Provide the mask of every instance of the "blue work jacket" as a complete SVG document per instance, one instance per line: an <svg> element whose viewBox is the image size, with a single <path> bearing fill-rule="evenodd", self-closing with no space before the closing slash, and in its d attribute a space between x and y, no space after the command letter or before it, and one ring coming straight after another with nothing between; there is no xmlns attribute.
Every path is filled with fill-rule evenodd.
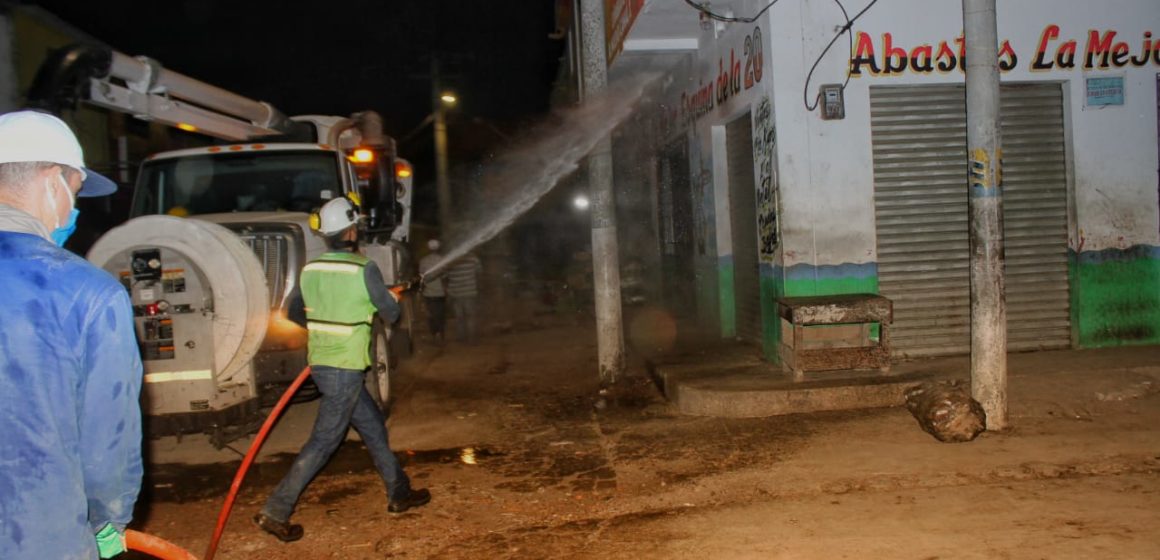
<svg viewBox="0 0 1160 560"><path fill-rule="evenodd" d="M130 520L142 479L140 394L142 368L127 291L111 275L37 235L0 230L0 557L7 559L97 559L94 533L109 522L122 529Z"/></svg>

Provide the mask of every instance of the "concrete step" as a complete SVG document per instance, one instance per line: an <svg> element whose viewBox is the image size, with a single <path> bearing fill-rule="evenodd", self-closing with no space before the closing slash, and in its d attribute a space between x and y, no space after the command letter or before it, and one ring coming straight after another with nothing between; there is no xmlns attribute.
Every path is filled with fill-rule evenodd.
<svg viewBox="0 0 1160 560"><path fill-rule="evenodd" d="M730 417L762 417L811 412L903 406L904 392L907 388L941 376L929 370L885 375L877 370L850 370L808 373L803 381L795 382L790 373L770 364L724 366L713 364L684 364L680 365L658 365L654 369L667 398L684 414L699 416Z"/></svg>
<svg viewBox="0 0 1160 560"><path fill-rule="evenodd" d="M650 363L653 373L667 398L685 415L725 417L758 417L837 410L903 406L905 389L929 381L940 381L955 378L970 382L969 356L957 356L896 361L888 375L875 370L854 370L807 372L803 381L797 382L779 366L761 360L753 349L740 345L718 344L707 349L668 356L666 361ZM1126 374L1137 373L1160 378L1160 346L1142 346L1096 349L1008 353L1008 372L1014 382L1025 376L1073 374L1079 375L1112 370Z"/></svg>

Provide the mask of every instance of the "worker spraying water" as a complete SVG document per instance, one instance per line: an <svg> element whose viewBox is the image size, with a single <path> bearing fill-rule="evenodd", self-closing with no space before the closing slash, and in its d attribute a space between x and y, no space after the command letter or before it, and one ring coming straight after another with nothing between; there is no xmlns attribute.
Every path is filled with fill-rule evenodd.
<svg viewBox="0 0 1160 560"><path fill-rule="evenodd" d="M638 102L651 78L641 78L622 89L612 90L607 95L589 100L584 106L564 115L559 125L530 136L523 148L508 153L501 160L510 170L501 177L508 184L519 184L525 187L511 192L492 214L485 216L480 227L465 233L453 241L453 248L411 282L400 283L393 291L410 290L445 273L447 268L479 246L498 235L550 191L565 177L579 167L579 163L598 142L622 123L631 113L632 107ZM234 478L229 495L224 503L205 560L213 560L235 499L246 474L270 430L292 395L311 372L308 368L301 372L268 417L251 446ZM270 523L268 514L260 514L255 522L281 540L291 541L301 537L303 529L286 521ZM430 497L426 490L416 491L396 505L388 506L391 511L401 511L425 504Z"/></svg>
<svg viewBox="0 0 1160 560"><path fill-rule="evenodd" d="M281 541L292 542L303 537L302 525L289 523L289 519L301 494L343 441L352 424L361 436L386 486L389 499L388 512L398 513L426 504L432 497L427 489L414 489L390 447L384 416L364 386L364 374L371 364L369 349L371 342L372 318L376 313L390 324L400 317L399 294L387 290L380 271L374 262L357 253L358 208L347 199L339 198L329 202L311 217L311 228L326 238L328 251L306 265L301 276L301 288L291 296L289 319L307 327L309 334L309 359L311 374L323 395L312 433L286 475L254 519L255 524Z"/></svg>
<svg viewBox="0 0 1160 560"><path fill-rule="evenodd" d="M579 168L579 163L603 139L626 120L641 97L649 78L641 77L601 96L587 99L583 106L561 114L557 124L530 135L521 148L508 153L501 160L504 171L498 178L503 184L520 186L505 197L486 214L479 217L479 227L470 229L448 243L450 249L442 260L430 268L416 282L437 276L453 263L479 246L495 237L531 208L563 179ZM305 369L296 379L268 419L235 480L231 495L225 506L206 559L212 558L229 514L229 508L254 454L260 447L262 438L288 398L310 371ZM130 254L126 266L117 265L112 268L125 268L134 280L143 280L162 286L173 283L169 269L162 268L160 259L148 259L149 254ZM130 531L128 542L121 531L128 519L111 518L105 522L88 528L103 535L102 547L109 546L110 555L115 553L112 546L134 548L134 542L141 543L144 536ZM219 239L238 262L243 254L252 259L247 252L252 249L237 241L226 229L219 233L207 224L197 231L205 234L197 239ZM168 300L144 306L147 316L140 320L156 320L160 326L165 327L159 314L189 311L181 305L170 306ZM426 495L418 491L392 501L391 510L400 511L426 503ZM284 519L276 519L286 526L274 527L275 536L284 540L291 540L302 533ZM259 290L253 294L241 294L243 300L255 306L267 307L272 295ZM113 55L113 69L136 68L142 66L123 56ZM257 329L243 337L224 337L233 340L261 341L266 329ZM137 386L121 384L118 394L124 399L133 392L131 401L135 402ZM54 227L66 224L69 215L51 222ZM64 197L56 193L57 207L65 207ZM236 307L224 303L217 308L224 312ZM133 474L132 468L113 471L123 474ZM166 355L152 355L152 359L173 359ZM159 352L164 352L167 346L155 345ZM168 333L166 329L160 328L153 334ZM233 353L222 353L227 358L234 360ZM337 156L347 157L347 153L335 151ZM134 265L139 262L146 265L139 270ZM256 286L262 286L260 279L250 283ZM166 215L157 219L178 220ZM139 364L135 378L141 380ZM4 354L11 357L16 353L5 350ZM75 185L68 183L69 189L75 192ZM154 381L169 381L155 376ZM209 157L198 153L201 160ZM335 139L340 135L335 127ZM186 165L181 171L190 171ZM103 298L110 302L116 298ZM234 370L221 368L228 373ZM5 392L15 395L19 392Z"/></svg>

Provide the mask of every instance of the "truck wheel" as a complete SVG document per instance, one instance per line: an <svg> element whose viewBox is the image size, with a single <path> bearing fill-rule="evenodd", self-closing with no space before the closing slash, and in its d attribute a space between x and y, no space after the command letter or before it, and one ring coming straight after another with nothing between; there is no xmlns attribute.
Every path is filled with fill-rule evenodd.
<svg viewBox="0 0 1160 560"><path fill-rule="evenodd" d="M390 330L377 316L372 327L371 360L371 365L366 377L366 389L381 411L385 413L389 410L390 402L390 372L392 371L390 343Z"/></svg>

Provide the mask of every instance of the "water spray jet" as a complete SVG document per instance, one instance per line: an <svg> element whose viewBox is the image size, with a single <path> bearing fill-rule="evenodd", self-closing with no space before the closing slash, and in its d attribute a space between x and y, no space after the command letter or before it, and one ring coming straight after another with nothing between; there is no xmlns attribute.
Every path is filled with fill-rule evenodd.
<svg viewBox="0 0 1160 560"><path fill-rule="evenodd" d="M642 74L615 86L611 86L600 95L591 97L578 107L561 113L559 122L524 139L517 148L503 154L494 164L505 170L494 179L503 185L523 185L509 192L506 197L493 207L495 211L481 220L482 225L460 235L448 245L453 248L436 264L419 276L416 285L428 277L437 276L453 263L506 229L519 217L528 211L566 177L579 168L580 163L597 145L630 117L641 100L647 87L658 78L658 74Z"/></svg>

